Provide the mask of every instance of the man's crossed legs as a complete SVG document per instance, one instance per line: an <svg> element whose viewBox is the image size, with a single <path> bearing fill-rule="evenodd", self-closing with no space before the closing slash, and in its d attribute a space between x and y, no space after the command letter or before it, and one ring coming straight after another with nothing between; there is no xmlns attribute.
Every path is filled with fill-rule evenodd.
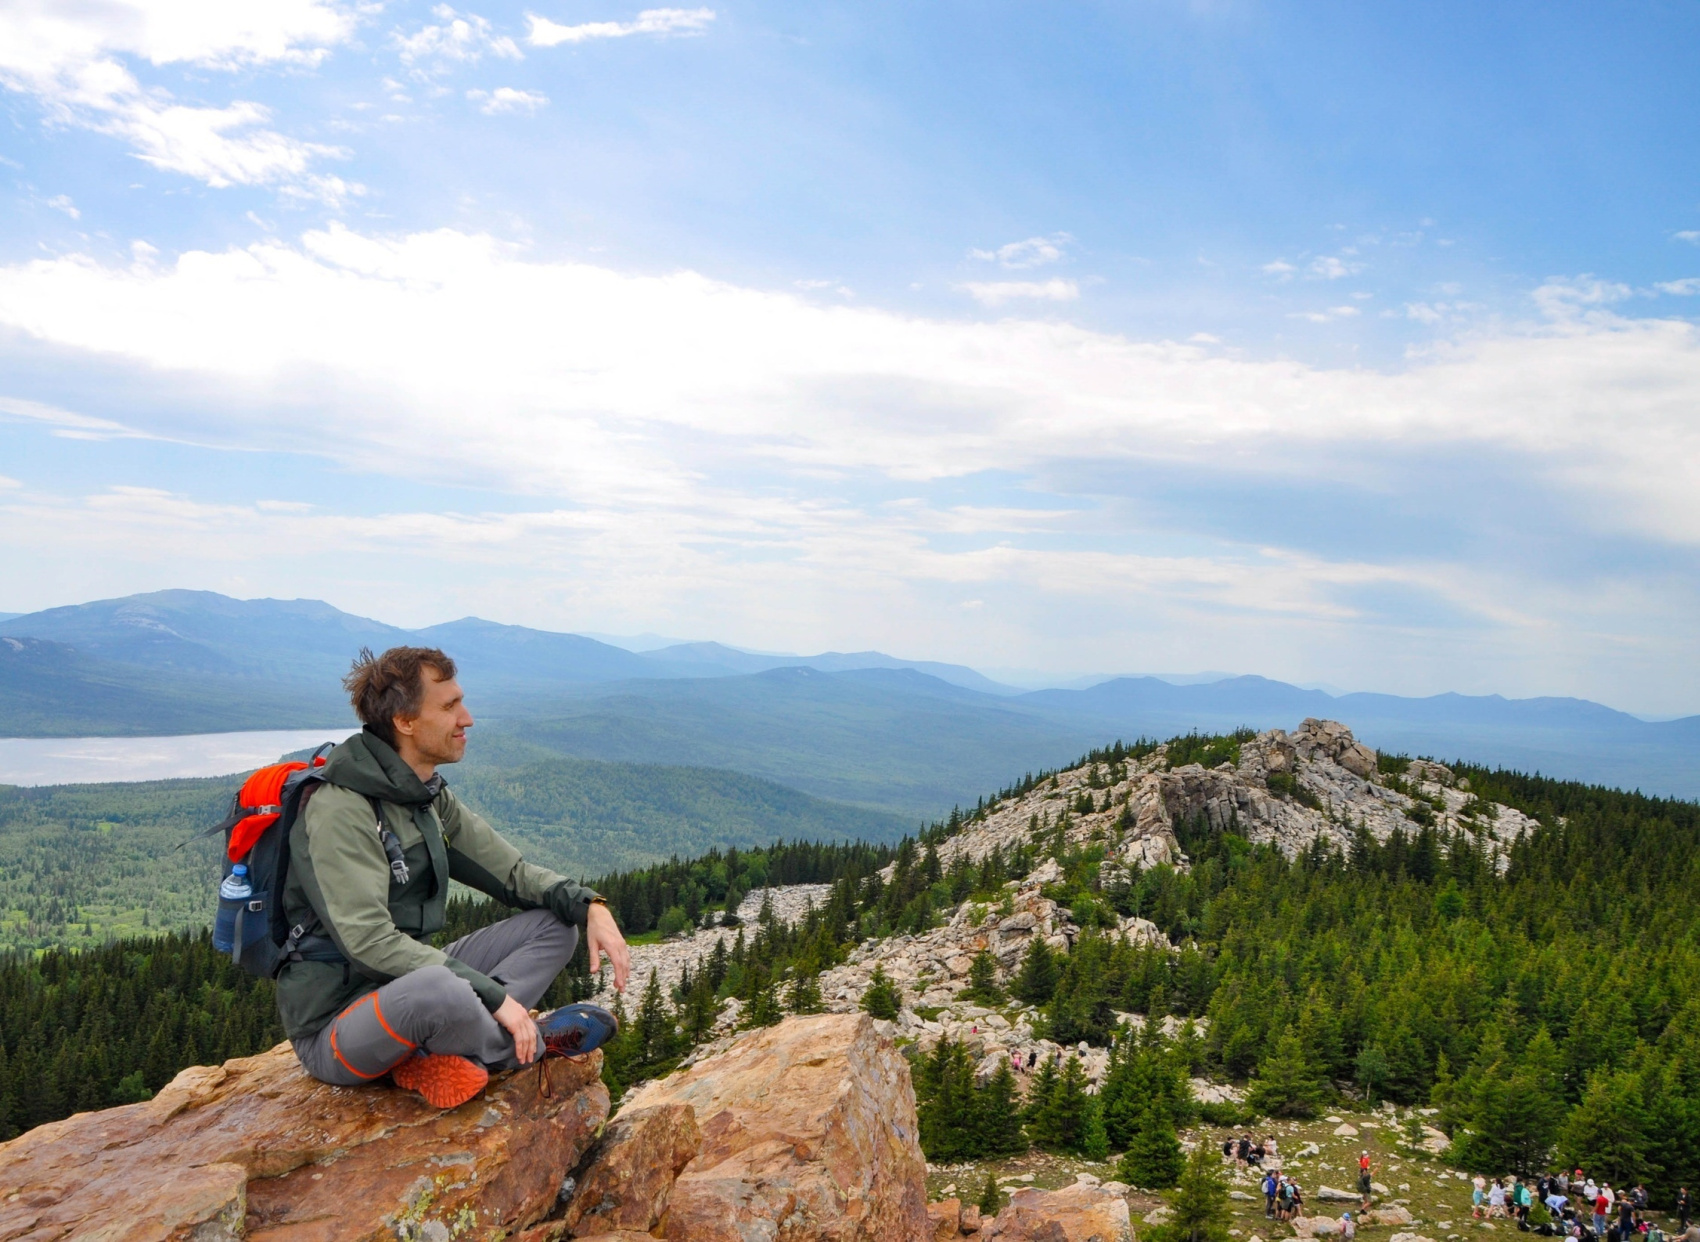
<svg viewBox="0 0 1700 1242"><path fill-rule="evenodd" d="M487 1072L519 1066L512 1037L495 1020L468 984L445 966L429 966L399 978L359 998L317 1033L293 1043L299 1061L314 1078L338 1086L354 1086L380 1079L420 1050L428 1054L466 1058ZM519 913L451 943L445 953L502 984L507 993L527 1009L534 1008L575 952L580 932L545 909Z"/></svg>

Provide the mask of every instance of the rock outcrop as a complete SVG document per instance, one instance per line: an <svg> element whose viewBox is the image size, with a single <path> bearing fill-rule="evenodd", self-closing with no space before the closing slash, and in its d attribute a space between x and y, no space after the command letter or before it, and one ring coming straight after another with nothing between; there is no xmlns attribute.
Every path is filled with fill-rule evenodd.
<svg viewBox="0 0 1700 1242"><path fill-rule="evenodd" d="M1122 865L1148 867L1160 862L1187 865L1174 831L1176 824L1198 819L1216 829L1232 828L1255 842L1273 844L1292 856L1318 839L1344 847L1359 823L1380 841L1397 828L1414 833L1426 820L1448 829L1465 828L1483 835L1500 851L1535 822L1510 807L1479 803L1442 764L1412 760L1400 789L1378 772L1377 755L1339 722L1307 719L1292 733L1270 729L1240 744L1238 761L1207 769L1195 763L1171 766L1167 747L1122 765L1090 764L1061 773L1025 794L1002 803L938 849L946 866L959 854L977 862L999 847L1006 853L1033 835L1031 825L1054 826L1066 813L1070 843L1104 842ZM1088 800L1092 811L1076 809Z"/></svg>
<svg viewBox="0 0 1700 1242"><path fill-rule="evenodd" d="M626 1103L620 1116L666 1107L690 1106L701 1134L700 1147L673 1184L658 1235L674 1242L913 1242L931 1235L925 1192L925 1161L919 1149L914 1097L906 1062L864 1013L798 1017L742 1037L731 1046L666 1079L642 1086ZM594 1161L586 1182L599 1175Z"/></svg>
<svg viewBox="0 0 1700 1242"><path fill-rule="evenodd" d="M257 1056L183 1071L151 1101L85 1114L39 1127L0 1147L0 1238L10 1242L178 1242L364 1242L501 1235L530 1226L555 1208L564 1171L574 1167L608 1113L608 1093L599 1080L601 1055L500 1075L481 1096L446 1112L387 1085L342 1089L315 1082L302 1071L287 1044Z"/></svg>
<svg viewBox="0 0 1700 1242"><path fill-rule="evenodd" d="M665 1219L675 1180L701 1148L701 1137L692 1105L668 1104L624 1110L608 1127L598 1145L595 1159L583 1178L562 1220L571 1237L589 1237L625 1231L646 1234Z"/></svg>
<svg viewBox="0 0 1700 1242"><path fill-rule="evenodd" d="M982 1240L1001 1242L1132 1242L1133 1235L1127 1199L1102 1186L1081 1183L1052 1192L1024 1187L1013 1192L1008 1205L981 1232Z"/></svg>

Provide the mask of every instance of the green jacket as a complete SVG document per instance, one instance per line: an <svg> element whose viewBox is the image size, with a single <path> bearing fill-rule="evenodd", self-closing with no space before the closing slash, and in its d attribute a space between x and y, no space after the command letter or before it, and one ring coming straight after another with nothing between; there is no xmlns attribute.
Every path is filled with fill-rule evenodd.
<svg viewBox="0 0 1700 1242"><path fill-rule="evenodd" d="M527 861L481 817L464 806L437 776L426 784L381 740L366 730L334 749L320 773L322 780L291 829L289 870L284 895L284 912L291 926L304 925L321 939L322 956L341 955L342 961L292 960L278 973L277 998L285 1033L292 1041L314 1034L355 999L389 981L428 965L444 965L466 980L492 1013L507 997L501 985L433 947L428 940L442 928L451 878L518 909L549 908L561 919L582 928L595 892ZM378 830L372 798L403 848L409 875L406 884L396 884Z"/></svg>

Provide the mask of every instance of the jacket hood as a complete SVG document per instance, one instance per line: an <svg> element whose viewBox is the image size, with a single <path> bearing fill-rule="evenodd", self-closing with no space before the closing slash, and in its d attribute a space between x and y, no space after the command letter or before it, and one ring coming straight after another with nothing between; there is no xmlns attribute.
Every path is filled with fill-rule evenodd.
<svg viewBox="0 0 1700 1242"><path fill-rule="evenodd" d="M393 804L415 807L430 805L436 795L399 756L394 749L368 730L363 730L333 749L320 773L323 780L367 797L374 797ZM431 782L440 791L440 779Z"/></svg>

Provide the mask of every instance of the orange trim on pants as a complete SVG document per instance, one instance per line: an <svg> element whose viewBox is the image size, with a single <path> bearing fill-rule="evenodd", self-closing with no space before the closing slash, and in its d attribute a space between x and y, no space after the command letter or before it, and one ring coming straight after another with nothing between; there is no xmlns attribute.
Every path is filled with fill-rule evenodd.
<svg viewBox="0 0 1700 1242"><path fill-rule="evenodd" d="M418 1045L396 1034L382 1014L375 992L370 992L358 999L333 1019L329 1041L331 1050L337 1061L352 1074L364 1080L376 1079L390 1072L392 1065L373 1073L366 1073L353 1066L341 1052L337 1036L337 1027L343 1019L349 1017L362 1005L370 1000L373 1010L373 1015L386 1034L410 1051L416 1049Z"/></svg>

